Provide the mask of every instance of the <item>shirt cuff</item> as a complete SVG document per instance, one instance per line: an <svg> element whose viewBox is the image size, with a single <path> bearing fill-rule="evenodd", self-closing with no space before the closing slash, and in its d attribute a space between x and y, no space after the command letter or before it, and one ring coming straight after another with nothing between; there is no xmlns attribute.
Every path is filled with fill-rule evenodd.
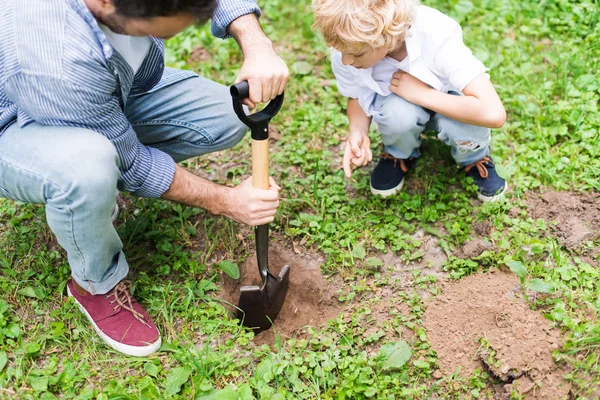
<svg viewBox="0 0 600 400"><path fill-rule="evenodd" d="M149 170L145 180L139 189L132 193L137 197L155 198L159 198L169 189L173 181L175 173L175 161L167 154L154 148L148 147L150 159L150 170Z"/></svg>
<svg viewBox="0 0 600 400"><path fill-rule="evenodd" d="M230 37L227 31L228 27L235 19L248 14L254 14L258 17L260 17L262 12L254 0L219 0L217 8L214 11L211 26L211 31L214 36L220 38L225 39Z"/></svg>

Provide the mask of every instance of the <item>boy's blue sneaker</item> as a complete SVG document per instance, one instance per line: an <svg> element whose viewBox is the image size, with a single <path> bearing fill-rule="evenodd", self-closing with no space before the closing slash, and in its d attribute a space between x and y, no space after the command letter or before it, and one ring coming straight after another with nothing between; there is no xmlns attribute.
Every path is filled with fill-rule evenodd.
<svg viewBox="0 0 600 400"><path fill-rule="evenodd" d="M483 202L495 201L503 197L508 187L505 180L497 174L493 160L489 156L467 166L465 168L466 174L473 179L478 187L478 198Z"/></svg>
<svg viewBox="0 0 600 400"><path fill-rule="evenodd" d="M385 197L392 195L400 191L403 186L404 178L410 167L412 167L414 160L410 159L398 159L387 153L383 152L380 156L380 160L372 172L370 181L371 191L374 195L378 195Z"/></svg>

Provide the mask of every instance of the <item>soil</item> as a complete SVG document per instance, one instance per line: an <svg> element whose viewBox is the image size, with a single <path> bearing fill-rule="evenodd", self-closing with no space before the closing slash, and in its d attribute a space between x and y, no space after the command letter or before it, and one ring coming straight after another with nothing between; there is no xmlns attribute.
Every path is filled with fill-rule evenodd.
<svg viewBox="0 0 600 400"><path fill-rule="evenodd" d="M424 315L424 325L427 329L429 339L439 358L439 370L445 375L457 372L459 376L467 377L476 369L486 370L499 384L494 385L495 399L509 399L512 391L517 391L526 399L538 399L555 400L568 398L570 387L563 377L568 371L554 362L551 352L563 346L560 330L552 328L551 323L538 312L531 310L523 298L522 287L514 274L493 270L487 273L469 276L457 282L445 282L442 294L430 300Z"/></svg>
<svg viewBox="0 0 600 400"><path fill-rule="evenodd" d="M478 238L470 241L464 244L461 249L463 254L465 258L473 258L481 255L485 250L489 250L493 249L493 245L487 241Z"/></svg>
<svg viewBox="0 0 600 400"><path fill-rule="evenodd" d="M600 193L585 193L577 194L566 192L554 192L550 191L539 195L531 193L527 197L526 202L530 215L534 218L540 218L545 220L564 246L570 249L578 248L585 242L597 238L600 234Z"/></svg>
<svg viewBox="0 0 600 400"><path fill-rule="evenodd" d="M336 294L341 285L338 279L325 279L321 271L321 265L325 262L320 256L308 253L298 254L297 248L288 248L277 242L269 242L269 269L277 276L284 265L290 265L290 284L284 304L272 328L256 335L254 340L255 344L273 344L276 340L276 335L280 335L282 340L293 337L298 338L307 336L307 328L311 326L318 327L335 318L343 309L343 304L338 301ZM239 297L239 290L242 285L262 285L257 265L256 256L253 252L240 267L240 279L234 280L224 275L222 279L223 285L217 297L236 305Z"/></svg>
<svg viewBox="0 0 600 400"><path fill-rule="evenodd" d="M203 47L198 47L194 48L189 56L188 60L191 62L199 63L207 60L211 58L211 54Z"/></svg>

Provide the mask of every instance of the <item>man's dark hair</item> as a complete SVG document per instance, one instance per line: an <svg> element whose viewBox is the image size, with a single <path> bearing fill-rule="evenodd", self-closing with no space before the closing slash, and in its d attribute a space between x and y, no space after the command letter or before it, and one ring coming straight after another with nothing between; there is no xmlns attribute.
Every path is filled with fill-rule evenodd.
<svg viewBox="0 0 600 400"><path fill-rule="evenodd" d="M183 13L195 15L199 21L204 22L211 18L213 12L216 7L216 0L113 0L114 5L118 14L130 18L145 18L171 16Z"/></svg>

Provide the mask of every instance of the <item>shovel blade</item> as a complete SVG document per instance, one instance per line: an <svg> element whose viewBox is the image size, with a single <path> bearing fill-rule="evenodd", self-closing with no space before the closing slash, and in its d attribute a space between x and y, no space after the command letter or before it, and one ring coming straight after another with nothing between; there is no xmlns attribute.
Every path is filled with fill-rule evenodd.
<svg viewBox="0 0 600 400"><path fill-rule="evenodd" d="M253 329L257 333L269 329L274 321L277 317L283 305L289 285L289 266L287 265L282 268L278 278L268 273L265 283L262 288L255 286L243 286L240 290L240 295L236 317L241 320L243 325Z"/></svg>

